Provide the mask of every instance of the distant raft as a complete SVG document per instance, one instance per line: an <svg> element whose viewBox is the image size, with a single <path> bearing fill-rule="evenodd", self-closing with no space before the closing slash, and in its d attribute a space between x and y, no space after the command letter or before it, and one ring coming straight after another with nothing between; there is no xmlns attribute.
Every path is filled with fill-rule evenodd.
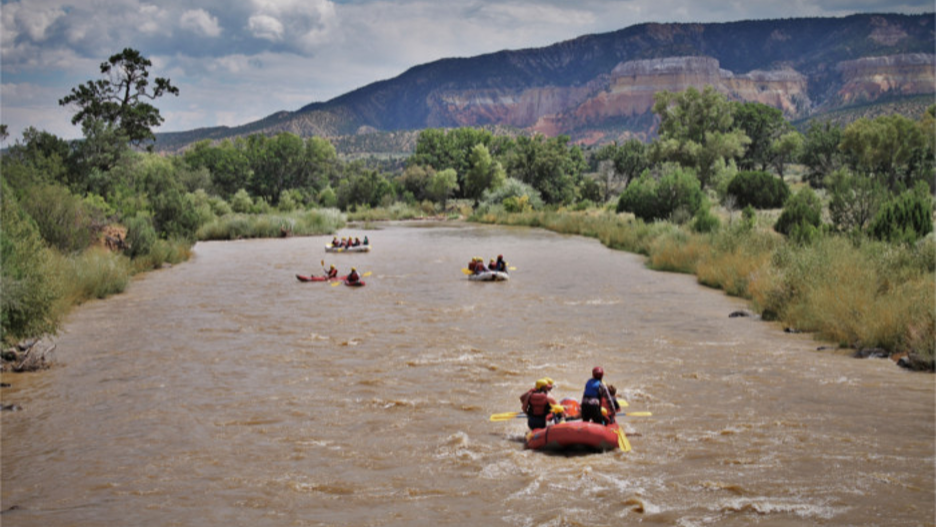
<svg viewBox="0 0 936 527"><path fill-rule="evenodd" d="M325 246L325 251L332 253L364 253L369 252L371 248L370 244L349 247L335 246L330 244Z"/></svg>
<svg viewBox="0 0 936 527"><path fill-rule="evenodd" d="M468 279L472 281L505 281L509 280L509 274L506 272L485 270L485 271L468 275Z"/></svg>

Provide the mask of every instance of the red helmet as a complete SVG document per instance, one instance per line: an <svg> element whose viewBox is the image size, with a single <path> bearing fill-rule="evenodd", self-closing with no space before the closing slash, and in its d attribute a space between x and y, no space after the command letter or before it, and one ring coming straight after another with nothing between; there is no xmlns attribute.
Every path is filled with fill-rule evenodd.
<svg viewBox="0 0 936 527"><path fill-rule="evenodd" d="M604 372L603 368L599 366L593 368L592 375L593 373L593 378L600 380L602 379Z"/></svg>

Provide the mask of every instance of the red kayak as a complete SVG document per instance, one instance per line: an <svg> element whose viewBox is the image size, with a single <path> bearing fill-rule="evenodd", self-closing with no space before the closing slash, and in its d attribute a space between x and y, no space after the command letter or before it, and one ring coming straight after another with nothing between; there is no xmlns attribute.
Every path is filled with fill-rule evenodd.
<svg viewBox="0 0 936 527"><path fill-rule="evenodd" d="M309 276L301 275L297 274L296 277L299 281L304 282L323 282L331 280L345 280L347 276L339 276L333 279L330 279L324 276Z"/></svg>
<svg viewBox="0 0 936 527"><path fill-rule="evenodd" d="M365 282L363 281L351 282L345 279L343 280L345 285L351 287L361 287L365 286Z"/></svg>

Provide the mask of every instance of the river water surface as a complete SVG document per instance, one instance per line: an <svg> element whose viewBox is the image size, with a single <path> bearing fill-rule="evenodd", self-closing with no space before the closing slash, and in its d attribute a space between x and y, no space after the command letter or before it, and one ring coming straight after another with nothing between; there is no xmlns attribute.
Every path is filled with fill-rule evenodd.
<svg viewBox="0 0 936 527"><path fill-rule="evenodd" d="M77 308L58 339L51 371L4 376L3 402L24 408L2 414L2 517L4 526L242 526L402 526L406 525L563 526L657 525L661 526L828 525L933 526L936 512L934 482L934 376L903 371L887 360L849 358L842 352L815 351L822 343L759 320L727 317L746 303L698 285L694 277L646 270L640 256L609 250L594 240L537 230L452 223L406 223L366 231L346 229L337 235L368 235L375 248L370 254L326 254L326 237L198 243L191 261L135 279L124 294ZM621 418L634 450L592 455L551 455L523 450L524 420L489 423L490 414L520 410L518 396L544 375L556 380L555 396L579 397L594 365L601 365L632 411L652 411L653 417ZM515 268L508 282L470 283L460 271L472 256L492 257L501 252ZM295 274L321 273L321 261L372 273L363 289L296 281Z"/></svg>

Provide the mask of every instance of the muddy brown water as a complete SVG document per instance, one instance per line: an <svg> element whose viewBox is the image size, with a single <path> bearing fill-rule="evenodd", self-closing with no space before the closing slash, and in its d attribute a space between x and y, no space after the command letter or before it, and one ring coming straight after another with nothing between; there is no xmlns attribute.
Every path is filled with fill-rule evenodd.
<svg viewBox="0 0 936 527"><path fill-rule="evenodd" d="M191 261L135 279L124 294L82 306L70 316L54 351L55 368L41 373L4 376L3 402L24 408L2 414L2 507L3 526L209 526L658 525L663 526L934 525L934 376L901 370L885 359L852 359L839 352L820 352L810 335L784 333L778 324L727 316L746 303L698 285L694 277L646 270L641 256L609 250L594 240L530 229L447 223L408 223L366 231L375 246L371 254L325 254L326 237L198 243ZM553 395L579 397L594 365L602 365L632 411L651 411L653 416L622 419L634 450L593 455L549 455L523 449L524 420L489 423L490 414L518 410L518 397L540 377L549 375L558 383ZM515 268L508 283L470 283L460 271L472 256L492 257L501 252ZM296 281L295 273L321 272L320 261L371 273L364 289ZM366 232L348 228L338 236Z"/></svg>

